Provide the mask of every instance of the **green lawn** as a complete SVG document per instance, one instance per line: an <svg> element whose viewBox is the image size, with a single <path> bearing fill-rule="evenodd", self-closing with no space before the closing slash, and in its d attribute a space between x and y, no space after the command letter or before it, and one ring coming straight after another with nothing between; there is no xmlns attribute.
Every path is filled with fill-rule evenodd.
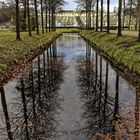
<svg viewBox="0 0 140 140"><path fill-rule="evenodd" d="M20 60L24 59L25 57L26 56L30 54L37 49L38 49L43 46L43 44L49 43L53 38L58 36L59 35L64 32L74 32L79 30L73 29L60 29L62 30L58 30L55 32L51 32L43 34L37 35L35 34L37 33L33 32L33 36L31 37L29 37L27 32L25 32L21 33L21 37L22 41L16 41L15 38L15 32L7 31L9 30L4 31L0 31L0 74L4 73L10 66L14 65Z"/></svg>
<svg viewBox="0 0 140 140"><path fill-rule="evenodd" d="M16 41L15 38L15 32L8 31L0 31L0 72L1 74L5 72L10 66L15 65L18 61L23 59L30 54L35 51L35 50L41 48L39 47L44 45L43 44L50 42L53 38L64 32L73 32L78 31L80 30L72 29L61 29L54 32L52 32L44 34L36 35L35 31L34 33L33 31L33 36L31 37L28 36L28 33L23 32L21 35L22 41ZM132 37L125 36L121 37L117 37L116 34L108 34L104 32L98 32L83 30L82 32L81 30L81 35L97 45L97 46L111 57L121 64L125 65L127 67L132 71L140 73L140 43L136 42L136 38ZM133 42L137 45L128 45L132 43Z"/></svg>
<svg viewBox="0 0 140 140"><path fill-rule="evenodd" d="M98 46L99 48L111 57L115 59L119 64L123 64L124 66L128 67L130 71L136 72L140 74L140 43L139 41L138 43L136 38L127 36L117 37L116 34L108 34L105 32L99 32L83 30L81 33L81 35Z"/></svg>

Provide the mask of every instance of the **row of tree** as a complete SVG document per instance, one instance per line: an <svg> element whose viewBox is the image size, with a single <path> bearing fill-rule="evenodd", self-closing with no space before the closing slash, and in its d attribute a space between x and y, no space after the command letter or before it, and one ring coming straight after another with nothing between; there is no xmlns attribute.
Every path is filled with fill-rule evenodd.
<svg viewBox="0 0 140 140"><path fill-rule="evenodd" d="M75 1L78 5L78 7L83 9L86 10L86 27L87 29L91 29L91 15L92 11L95 11L96 15L96 23L95 30L98 31L100 26L100 30L101 31L103 31L103 24L104 26L103 19L104 18L103 11L104 5L105 0L75 0ZM124 27L125 19L125 17L128 13L129 15L129 25L131 25L132 20L132 16L136 16L136 23L137 23L139 19L139 27L140 25L140 0L118 0L118 34L116 35L120 36L122 35L121 30L122 32L122 27ZM109 34L110 30L110 0L107 0L107 31ZM100 18L100 25L99 24L99 11L101 15ZM140 28L139 31L139 35L138 40L140 40ZM99 5L100 3L100 7ZM123 18L122 16L123 14ZM137 27L137 24L136 25Z"/></svg>
<svg viewBox="0 0 140 140"><path fill-rule="evenodd" d="M3 25L1 24L6 23L10 21L12 16L14 15L14 11L11 4L10 6L9 4L9 6L4 2L0 2L0 25Z"/></svg>
<svg viewBox="0 0 140 140"><path fill-rule="evenodd" d="M34 1L28 0L16 0L16 4L14 0L9 0L7 3L3 2L0 3L0 23L4 23L9 21L10 19L11 21L11 17L16 17L16 19L14 19L14 24L16 24L17 39L20 39L20 31L26 31L28 30L30 36L32 35L31 31L36 29L37 33L38 35L39 33L39 27L41 26L42 30L42 33L44 33L46 27L46 32L51 30L54 31L55 29L55 12L56 12L61 9L65 3L65 1L63 0L62 1L56 0L39 0L41 1L33 0ZM126 17L127 16L129 16L129 29L131 28L132 18L132 17L136 19L135 23L135 28L137 31L137 28L140 23L140 17L139 19L140 13L140 0L118 0L119 5L118 8L113 9L118 13L118 36L122 36L121 31L125 25ZM79 4L77 5L82 9L86 10L86 27L87 29L91 29L91 12L94 11L96 12L96 31L98 31L100 27L100 31L103 31L104 26L103 19L104 19L103 10L105 0L76 0L74 1ZM106 27L108 34L110 31L110 0L106 0L107 2L107 27ZM101 22L99 26L99 12L101 13L100 20ZM139 38L138 38L140 41L140 34L139 32ZM44 15L46 15L44 20ZM16 7L16 11L15 13L15 9ZM41 18L41 22L39 21ZM39 24L40 22L41 24L40 26Z"/></svg>
<svg viewBox="0 0 140 140"><path fill-rule="evenodd" d="M37 34L39 34L39 15L41 15L41 25L42 33L44 34L46 28L46 32L49 31L55 31L55 12L56 12L62 8L65 3L65 1L64 0L58 1L60 0L39 0L41 1L34 0L33 2L29 0L22 0L22 5L21 2L18 0L16 0L16 39L20 40L21 39L20 37L21 23L20 16L21 18L20 12L22 9L23 13L23 29L26 30L26 27L29 33L29 36L32 36L31 17L32 14L36 15L35 16L35 26ZM45 18L44 20L44 16L45 14ZM26 24L27 22L27 26ZM45 26L44 24L45 22Z"/></svg>
<svg viewBox="0 0 140 140"><path fill-rule="evenodd" d="M36 28L37 34L39 34L39 12L41 16L41 23L42 33L44 33L44 26L46 29L46 33L49 29L49 31L55 31L55 12L56 12L62 8L66 1L62 0L63 1L55 0L42 0L38 1L36 0L32 1L28 0L22 0L22 2L18 0L16 0L16 25L17 39L20 39L21 22L20 17L21 19L20 10L24 11L22 16L23 18L22 28L25 32L26 28L28 28L29 36L31 36L31 30ZM135 1L129 0L118 0L119 5L118 6L118 36L122 36L121 30L123 29L121 28L125 26L125 15L126 17L129 13L129 30L132 20L132 16L137 18L136 19L136 28L137 30L137 25L140 25L140 11L140 0L133 0ZM87 29L91 29L91 14L93 10L96 12L96 29L94 30L98 31L100 26L100 31L103 31L104 25L103 20L104 16L103 11L104 4L102 4L106 1L102 0L75 0L76 3L78 3L78 6L86 11L86 27ZM110 0L107 0L107 27L106 27L108 34L110 31ZM34 22L35 24L33 29L30 25L33 25L33 18L30 17L35 14L34 19L35 17ZM101 13L100 20L101 22L99 26L99 12ZM140 40L140 28L139 31L139 35L138 40ZM44 13L46 18L45 20L44 18ZM28 26L25 24L28 23ZM27 17L27 22L26 20ZM45 23L46 25L43 24Z"/></svg>

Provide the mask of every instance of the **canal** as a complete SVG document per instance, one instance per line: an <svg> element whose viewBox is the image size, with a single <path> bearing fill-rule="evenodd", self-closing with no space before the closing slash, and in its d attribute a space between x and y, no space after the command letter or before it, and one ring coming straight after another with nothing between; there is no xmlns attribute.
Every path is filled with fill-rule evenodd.
<svg viewBox="0 0 140 140"><path fill-rule="evenodd" d="M0 97L0 140L4 140L8 139L13 140L109 140L140 140L140 93L139 84L135 87L132 85L120 75L118 71L113 69L113 68L105 58L101 57L94 49L77 34L66 33L61 36L48 48L27 65L23 72L18 75L17 77L10 81L4 87L0 87L1 96Z"/></svg>

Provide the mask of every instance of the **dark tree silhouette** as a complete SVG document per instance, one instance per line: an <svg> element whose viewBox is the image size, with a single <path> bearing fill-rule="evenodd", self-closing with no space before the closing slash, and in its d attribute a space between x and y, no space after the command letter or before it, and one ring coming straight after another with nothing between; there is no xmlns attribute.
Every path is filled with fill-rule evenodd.
<svg viewBox="0 0 140 140"><path fill-rule="evenodd" d="M46 34L48 31L48 5L47 0L45 0L45 20L46 26L45 24L46 30Z"/></svg>
<svg viewBox="0 0 140 140"><path fill-rule="evenodd" d="M11 140L13 140L13 136L11 128L10 120L7 108L7 104L6 100L5 95L4 87L0 87L1 99L3 110L5 118L6 127L8 135L8 138Z"/></svg>
<svg viewBox="0 0 140 140"><path fill-rule="evenodd" d="M91 14L92 16L91 12L92 14L92 9L94 6L94 0L75 0L75 1L78 5L79 8L82 8L82 10L85 10L86 14L86 29L91 29Z"/></svg>
<svg viewBox="0 0 140 140"><path fill-rule="evenodd" d="M42 55L38 56L38 57L37 61L33 62L26 72L26 74L21 75L21 76L16 87L20 95L14 99L13 98L13 103L9 106L11 106L10 114L10 118L9 119L8 114L6 106L6 102L5 97L3 93L3 88L0 89L2 97L2 100L4 104L4 113L6 113L5 117L7 126L7 132L10 139L11 140L12 140L12 135L13 133L13 139L39 140L38 139L44 140L57 137L57 132L58 120L57 116L59 113L61 109L61 100L62 100L58 92L60 88L60 86L63 81L63 72L65 68L64 62L63 55L59 54L59 57L56 50L56 43L54 43L52 47L48 48ZM12 134L11 132L10 121L8 120L12 120L11 123L13 132Z"/></svg>
<svg viewBox="0 0 140 140"><path fill-rule="evenodd" d="M110 0L107 0L107 33L110 33Z"/></svg>
<svg viewBox="0 0 140 140"><path fill-rule="evenodd" d="M96 7L96 31L98 31L98 23L99 21L98 20L99 16L98 18L99 10L99 0L97 0Z"/></svg>
<svg viewBox="0 0 140 140"><path fill-rule="evenodd" d="M28 21L28 28L29 36L32 36L31 29L31 24L30 15L30 11L29 0L27 0L27 9Z"/></svg>
<svg viewBox="0 0 140 140"><path fill-rule="evenodd" d="M101 0L101 26L100 30L103 31L103 0Z"/></svg>
<svg viewBox="0 0 140 140"><path fill-rule="evenodd" d="M16 38L17 40L21 40L20 35L20 23L19 10L19 0L16 0Z"/></svg>
<svg viewBox="0 0 140 140"><path fill-rule="evenodd" d="M39 33L39 28L38 15L37 4L37 0L34 0L34 5L35 11L36 23L36 29L38 35Z"/></svg>
<svg viewBox="0 0 140 140"><path fill-rule="evenodd" d="M138 13L139 17L139 32L138 37L138 41L140 41L140 0L138 0L138 11L139 15Z"/></svg>
<svg viewBox="0 0 140 140"><path fill-rule="evenodd" d="M42 30L42 34L44 34L44 17L43 12L44 14L43 9L43 0L40 1L41 7L41 20Z"/></svg>
<svg viewBox="0 0 140 140"><path fill-rule="evenodd" d="M118 13L118 34L116 35L121 36L122 36L121 30L122 32L121 26L122 26L121 22L121 18L122 8L122 0L119 0L119 4Z"/></svg>
<svg viewBox="0 0 140 140"><path fill-rule="evenodd" d="M132 114L130 112L134 110L133 106L131 111L127 109L124 107L122 112L122 108L121 103L123 101L120 97L120 77L118 72L116 72L115 79L115 83L114 87L115 91L110 90L109 81L110 76L109 73L109 63L104 61L106 64L105 69L103 66L103 59L96 53L92 53L92 49L90 45L88 43L87 45L86 52L85 56L79 56L77 59L77 72L78 70L77 83L80 88L79 94L81 99L83 103L82 110L83 108L82 119L85 123L84 127L80 131L81 133L85 133L87 137L87 139L91 140L94 139L121 139L125 138L128 139L132 139L135 137L139 138L138 137L139 133L139 116L138 97L136 97L136 112L134 112L136 117L135 121L132 118ZM134 128L131 129L131 125L135 122L136 122L136 131L135 135L131 132ZM132 121L133 120L133 123L129 123Z"/></svg>
<svg viewBox="0 0 140 140"><path fill-rule="evenodd" d="M129 12L130 10L129 19L129 31L131 29L131 25L132 15L132 7L133 3L132 5L132 0L130 0L130 8Z"/></svg>
<svg viewBox="0 0 140 140"><path fill-rule="evenodd" d="M27 10L26 5L27 7L27 1L25 0L23 0L24 10L23 23L23 25L22 30L25 31L26 31L26 20Z"/></svg>
<svg viewBox="0 0 140 140"><path fill-rule="evenodd" d="M112 118L113 110L112 108L114 103L113 98L112 99L110 92L109 94L108 79L108 62L106 65L106 82L104 85L102 77L103 75L102 68L103 68L102 64L102 60L96 53L96 57L92 56L94 54L90 52L92 51L91 46L87 44L87 48L86 57L80 56L77 60L78 66L77 64L78 73L78 77L77 82L80 87L80 92L79 92L81 99L84 103L82 107L84 111L82 115L82 119L86 120L86 124L85 126L81 131L86 134L87 138L89 139L93 139L95 135L95 137L100 139L100 134L106 134L113 132L112 122ZM94 63L94 59L95 57L95 61ZM100 67L97 66L100 65ZM100 61L97 60L99 59Z"/></svg>

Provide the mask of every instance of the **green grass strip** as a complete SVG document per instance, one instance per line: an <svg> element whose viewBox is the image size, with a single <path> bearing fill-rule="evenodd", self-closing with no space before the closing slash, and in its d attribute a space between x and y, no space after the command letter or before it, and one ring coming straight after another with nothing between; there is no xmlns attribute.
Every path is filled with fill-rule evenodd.
<svg viewBox="0 0 140 140"><path fill-rule="evenodd" d="M84 31L81 31L81 35L85 38L91 42L95 44L104 52L109 56L116 60L119 64L122 64L127 67L130 71L135 72L140 74L140 43L139 41L138 43L136 38L127 36L117 37L116 34L108 34L105 32L98 32L86 30L82 30Z"/></svg>

